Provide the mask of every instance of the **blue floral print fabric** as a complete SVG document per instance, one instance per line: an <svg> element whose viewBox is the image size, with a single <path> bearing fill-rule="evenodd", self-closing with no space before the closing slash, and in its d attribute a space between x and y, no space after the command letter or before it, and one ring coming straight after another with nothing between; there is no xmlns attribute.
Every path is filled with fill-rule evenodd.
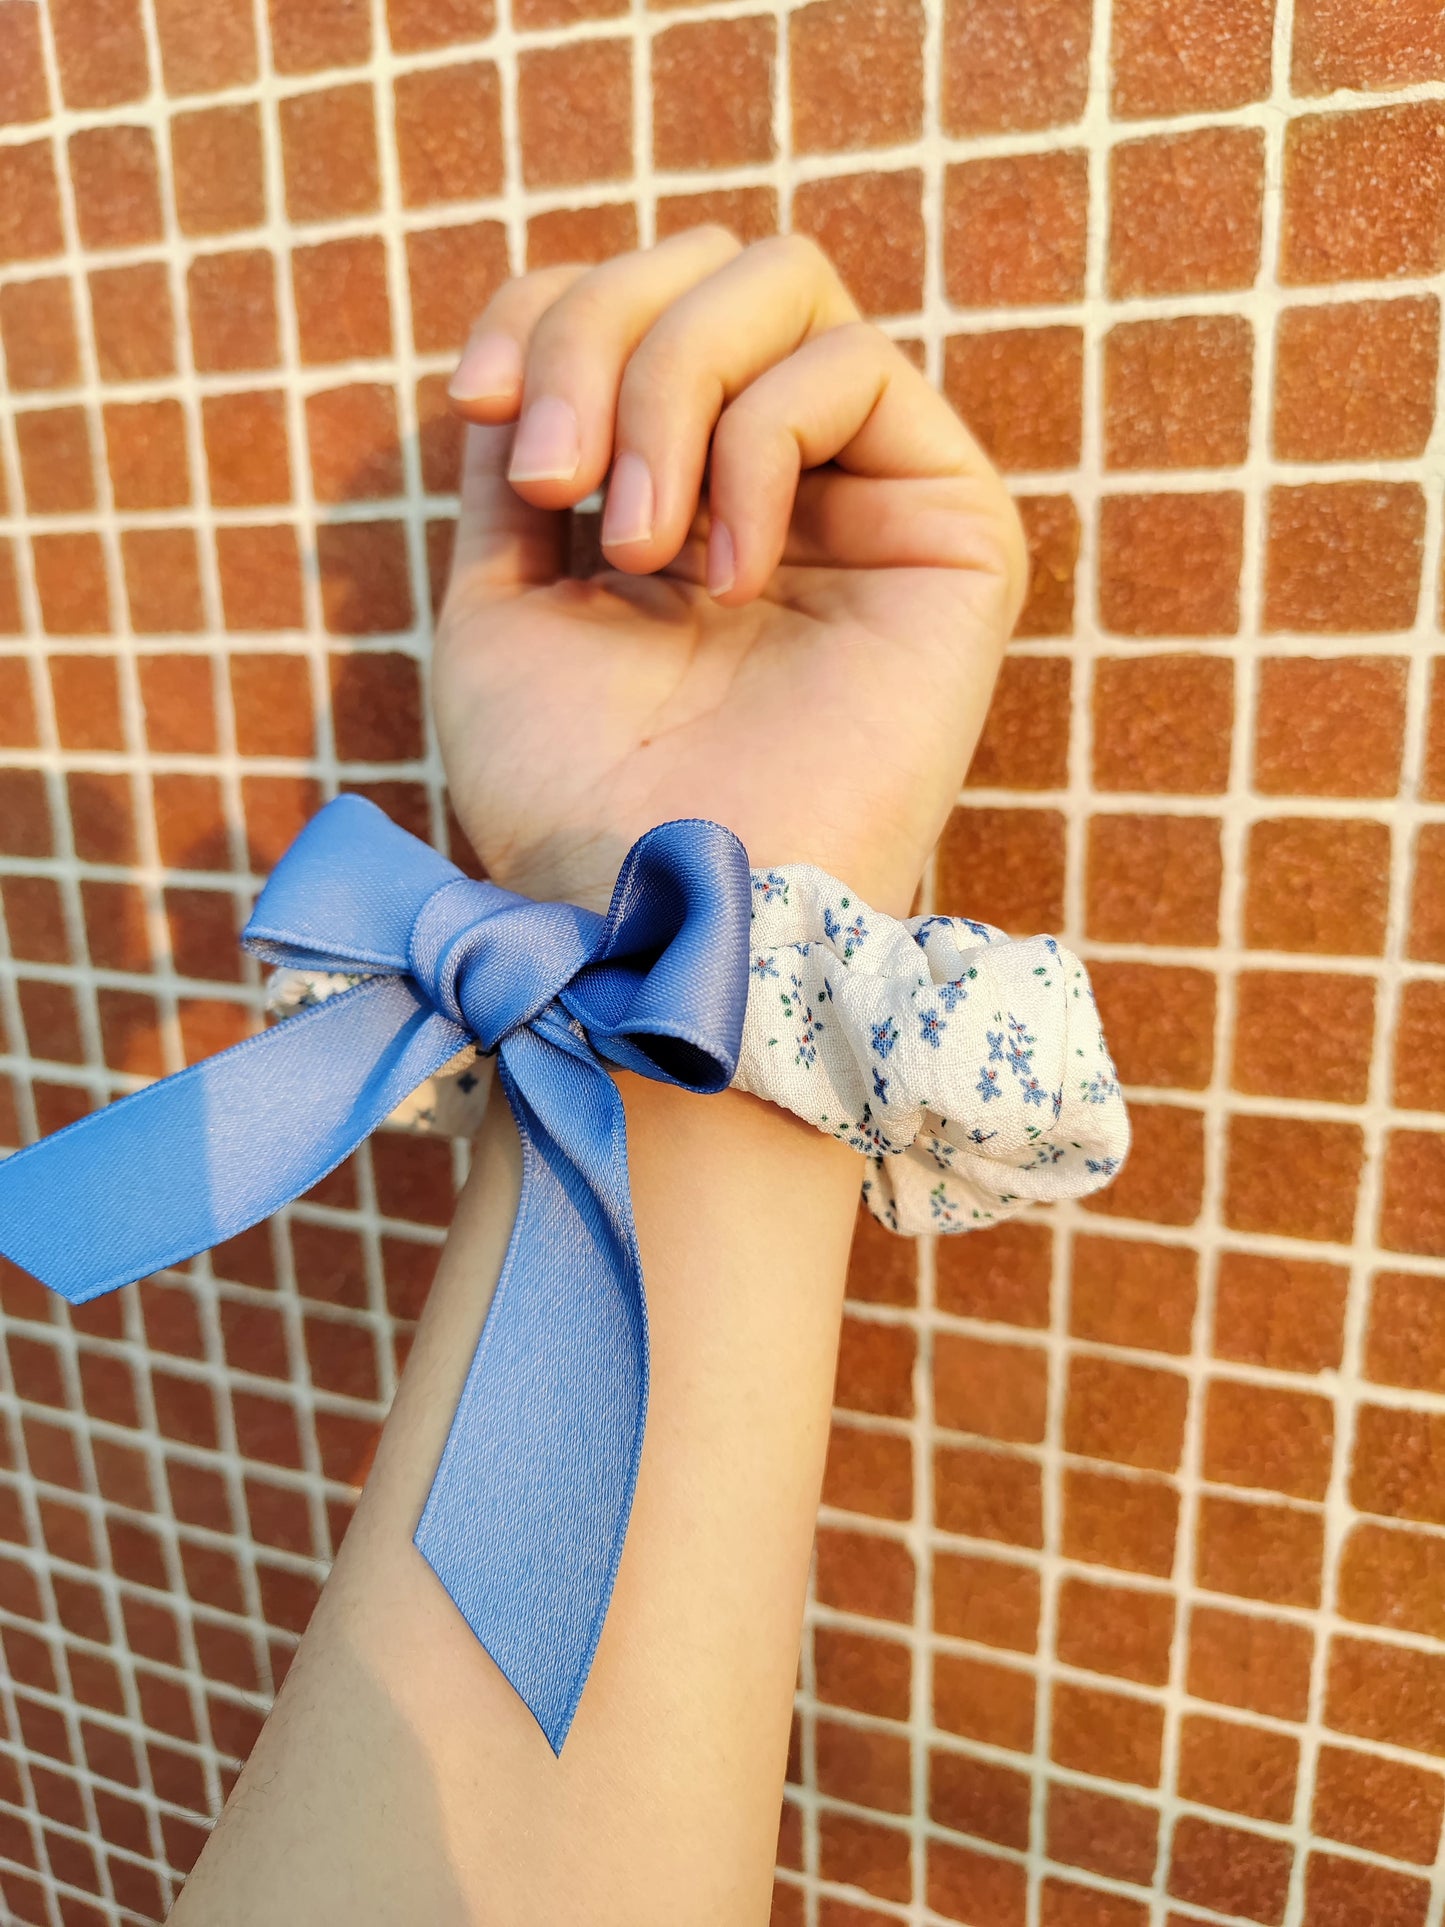
<svg viewBox="0 0 1445 1927"><path fill-rule="evenodd" d="M1051 935L1017 939L972 919L935 915L899 920L872 909L843 884L813 865L753 871L749 996L735 1086L781 1105L857 1150L867 1161L862 1194L875 1218L898 1233L961 1232L1016 1216L1033 1203L1087 1195L1109 1182L1127 1156L1130 1124L1082 962ZM418 1090L388 1122L423 1131L468 1136L480 1122L491 1081L492 1062L470 1048ZM281 1017L351 985L356 977L281 970L271 979L267 1008Z"/></svg>

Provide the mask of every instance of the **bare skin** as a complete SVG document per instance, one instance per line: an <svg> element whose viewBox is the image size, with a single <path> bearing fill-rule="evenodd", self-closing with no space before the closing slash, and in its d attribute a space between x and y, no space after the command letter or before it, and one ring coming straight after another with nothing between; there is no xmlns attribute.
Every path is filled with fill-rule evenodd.
<svg viewBox="0 0 1445 1927"><path fill-rule="evenodd" d="M552 269L507 283L482 316L453 386L470 429L456 563L432 678L443 754L463 824L492 875L514 889L604 907L624 850L645 828L676 815L710 815L739 832L754 863L820 862L878 908L904 915L972 751L1023 587L1023 540L1003 488L950 408L855 308L817 249L788 239L747 248L707 227L596 268ZM737 1091L703 1099L618 1072L654 1338L652 1402L632 1522L597 1661L559 1761L409 1543L504 1253L519 1185L516 1134L500 1098L490 1105L433 1292L360 1508L273 1713L172 1917L178 1927L413 1927L761 1927L766 1920L785 1748L860 1166L851 1151ZM565 516L611 473L602 570L585 584L562 579ZM574 408L577 444L508 479L519 410L540 400L555 432Z"/></svg>

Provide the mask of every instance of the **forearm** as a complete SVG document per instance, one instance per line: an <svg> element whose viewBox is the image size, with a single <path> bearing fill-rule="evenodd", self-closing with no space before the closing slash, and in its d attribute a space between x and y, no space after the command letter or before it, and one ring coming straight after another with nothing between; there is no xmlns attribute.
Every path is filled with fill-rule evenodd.
<svg viewBox="0 0 1445 1927"><path fill-rule="evenodd" d="M537 1927L562 1919L579 1927L760 1927L765 1920L805 1586L825 1446L846 1258L861 1171L856 1155L785 1113L735 1091L704 1098L619 1073L627 1115L632 1187L652 1330L652 1392L635 1504L612 1605L574 1727L559 1760L410 1543L504 1254L521 1178L516 1134L499 1090L492 1101L428 1306L363 1499L277 1706L173 1917L177 1927L232 1927L280 1918L304 1927L487 1922L487 1927Z"/></svg>

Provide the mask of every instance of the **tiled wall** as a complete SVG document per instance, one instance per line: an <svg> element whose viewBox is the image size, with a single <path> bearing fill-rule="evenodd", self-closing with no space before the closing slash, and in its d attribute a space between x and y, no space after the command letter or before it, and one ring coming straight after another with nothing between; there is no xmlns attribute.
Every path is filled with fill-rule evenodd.
<svg viewBox="0 0 1445 1927"><path fill-rule="evenodd" d="M16 1145L255 1026L261 985L233 939L261 875L326 795L360 787L424 835L449 836L423 691L432 599L448 553L455 451L440 394L469 317L510 268L619 250L704 218L816 234L871 314L918 352L1015 479L1036 552L1032 599L931 889L933 906L1063 933L1089 956L1138 1129L1130 1166L1100 1199L981 1235L911 1245L864 1224L855 1254L774 1918L779 1927L1170 1927L1245 1919L1272 1927L1442 1927L1445 1900L1445 699L1438 272L1445 264L1445 29L1435 0L832 0L787 11L744 0L649 9L635 0L162 0L0 0L0 1145ZM0 1443L0 1875L6 1920L79 1926L160 1918L257 1730L344 1525L441 1239L462 1148L391 1133L271 1227L78 1313L5 1273Z"/></svg>

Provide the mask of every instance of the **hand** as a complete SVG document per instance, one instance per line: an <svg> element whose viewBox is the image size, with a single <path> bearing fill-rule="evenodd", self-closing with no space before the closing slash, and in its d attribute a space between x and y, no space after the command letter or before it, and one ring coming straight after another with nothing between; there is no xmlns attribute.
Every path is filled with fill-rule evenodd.
<svg viewBox="0 0 1445 1927"><path fill-rule="evenodd" d="M1025 547L1018 518L1000 480L954 411L881 331L864 322L822 251L800 236L742 245L726 230L706 225L600 265L548 268L507 281L480 317L452 384L453 406L469 423L455 561L435 649L433 693L443 759L460 821L491 878L526 894L606 907L624 852L642 831L675 816L710 816L738 833L754 865L817 862L881 910L903 917L968 766L1025 584ZM601 571L582 581L565 575L569 510L608 480Z"/></svg>

